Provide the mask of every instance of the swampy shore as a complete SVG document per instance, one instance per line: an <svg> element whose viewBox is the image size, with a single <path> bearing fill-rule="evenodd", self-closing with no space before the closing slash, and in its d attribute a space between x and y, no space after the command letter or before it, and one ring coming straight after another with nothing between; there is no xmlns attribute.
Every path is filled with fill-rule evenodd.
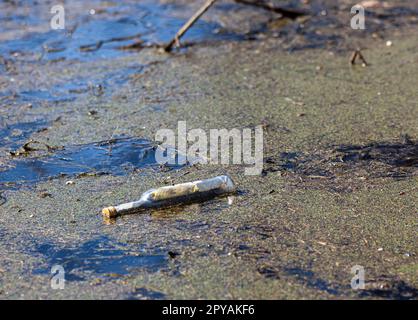
<svg viewBox="0 0 418 320"><path fill-rule="evenodd" d="M360 35L349 29L349 2L344 0L338 9L329 1L314 1L305 7L319 17L324 8L330 8L326 28L314 19L283 21L272 14L226 1L207 13L191 35L191 43L172 53L161 53L152 46L136 50L121 50L105 46L91 52L72 51L63 43L49 42L55 48L40 57L37 51L22 51L14 40L25 36L10 28L0 37L3 62L0 66L1 109L0 177L0 299L410 299L418 298L417 218L418 210L418 91L418 31L407 9L395 11L400 17L374 16L370 28ZM264 169L261 175L246 176L242 165L197 165L171 169L139 164L126 156L131 148L152 144L159 128L176 130L178 121L186 121L189 129L252 128L261 124L264 129ZM234 198L220 198L197 204L121 217L113 221L104 221L100 213L103 207L135 200L148 188L229 174L240 190ZM97 21L112 21L112 15L127 16L130 2L116 13L118 7L87 1L95 9ZM51 266L59 264L66 270L65 290L51 289ZM365 290L351 290L352 266L364 266L366 286ZM169 14L182 22L197 8L178 1ZM67 159L69 168L76 156L91 162L77 162L78 168L62 176L63 166L53 169L57 162ZM350 64L349 56L358 46L369 65ZM30 27L31 35L48 34L36 20ZM301 31L295 24L318 31L315 36ZM102 39L93 39L75 44L86 45ZM72 13L83 10L74 5ZM31 148L21 149L29 140ZM45 167L33 159L46 161ZM156 41L167 41L170 34ZM391 10L377 8L388 15ZM170 32L179 25L176 19Z"/></svg>

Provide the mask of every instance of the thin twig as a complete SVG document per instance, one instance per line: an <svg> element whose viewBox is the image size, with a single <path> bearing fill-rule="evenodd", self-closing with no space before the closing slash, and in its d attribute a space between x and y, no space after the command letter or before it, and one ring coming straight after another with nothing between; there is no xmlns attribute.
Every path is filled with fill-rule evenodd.
<svg viewBox="0 0 418 320"><path fill-rule="evenodd" d="M354 65L357 57L358 55L358 51L356 50L354 50L351 55L350 57L350 61L349 59L351 65Z"/></svg>
<svg viewBox="0 0 418 320"><path fill-rule="evenodd" d="M139 33L130 36L120 37L116 37L105 40L99 40L98 42L91 44L83 45L79 47L80 51L87 52L96 51L100 49L104 44L114 42L120 42L135 39L145 35L145 33Z"/></svg>
<svg viewBox="0 0 418 320"><path fill-rule="evenodd" d="M168 52L172 49L174 45L178 45L180 39L194 24L216 1L217 0L207 0L203 6L181 27L174 37L164 48L164 50Z"/></svg>

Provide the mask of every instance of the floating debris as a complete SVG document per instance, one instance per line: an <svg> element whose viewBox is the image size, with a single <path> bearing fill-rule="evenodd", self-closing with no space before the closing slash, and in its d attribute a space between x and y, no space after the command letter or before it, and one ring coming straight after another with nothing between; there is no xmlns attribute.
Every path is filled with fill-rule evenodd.
<svg viewBox="0 0 418 320"><path fill-rule="evenodd" d="M113 218L119 215L136 211L143 209L163 207L181 203L189 203L201 199L210 198L219 195L232 193L236 191L235 184L229 176L224 175L204 180L201 180L190 182L148 190L141 196L140 200L119 205L115 207L111 206L103 209L102 212L105 218Z"/></svg>

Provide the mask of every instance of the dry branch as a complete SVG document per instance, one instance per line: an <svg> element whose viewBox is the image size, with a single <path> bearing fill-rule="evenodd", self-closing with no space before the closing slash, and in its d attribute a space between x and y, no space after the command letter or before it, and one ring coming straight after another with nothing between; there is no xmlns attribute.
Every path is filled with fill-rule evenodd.
<svg viewBox="0 0 418 320"><path fill-rule="evenodd" d="M171 51L171 50L175 44L178 45L179 43L180 38L186 33L188 29L190 29L199 18L217 1L215 0L207 0L203 6L181 27L174 37L165 47L165 51Z"/></svg>

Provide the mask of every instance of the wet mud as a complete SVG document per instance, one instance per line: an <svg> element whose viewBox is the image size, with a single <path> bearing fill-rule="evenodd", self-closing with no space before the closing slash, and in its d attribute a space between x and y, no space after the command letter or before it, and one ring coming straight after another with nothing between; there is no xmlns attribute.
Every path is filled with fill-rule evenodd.
<svg viewBox="0 0 418 320"><path fill-rule="evenodd" d="M276 156L270 156L265 159L265 165L263 173L266 175L273 172L279 172L285 174L292 174L297 178L302 178L310 180L317 180L320 187L322 181L324 187L334 187L341 183L340 179L349 180L349 179L372 180L378 178L383 178L404 179L416 176L418 172L418 144L407 137L393 142L373 142L366 145L344 145L333 147L310 154L299 152L283 152Z"/></svg>

